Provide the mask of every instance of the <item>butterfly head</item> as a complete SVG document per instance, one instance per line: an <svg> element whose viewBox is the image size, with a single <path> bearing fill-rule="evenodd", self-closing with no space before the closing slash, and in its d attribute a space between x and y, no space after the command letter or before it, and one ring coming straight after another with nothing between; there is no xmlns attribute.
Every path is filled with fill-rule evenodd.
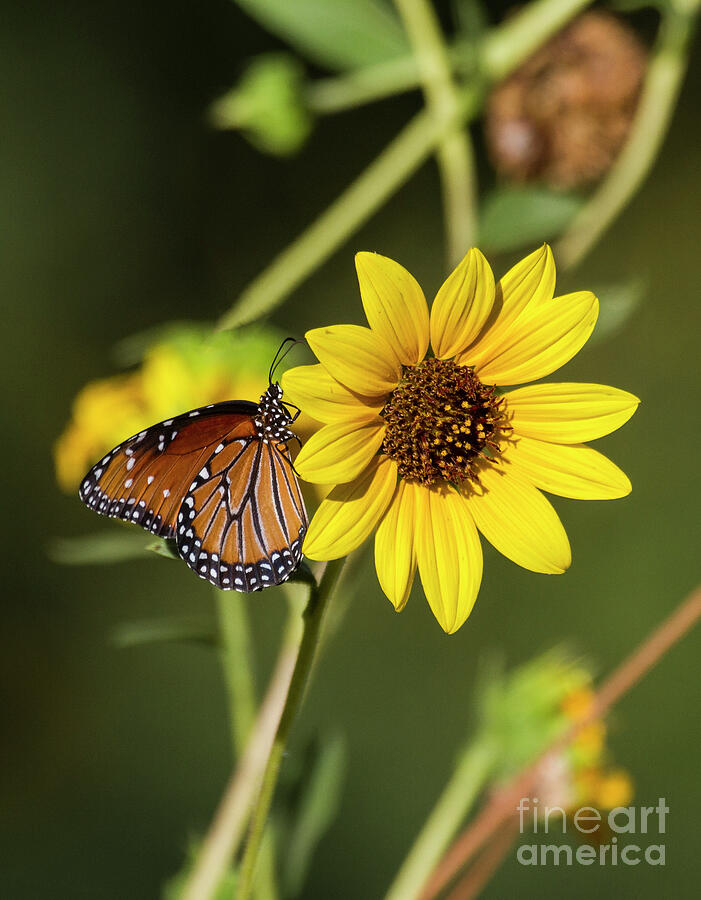
<svg viewBox="0 0 701 900"><path fill-rule="evenodd" d="M279 383L275 382L270 384L265 393L261 395L258 409L259 414L256 418L256 424L263 438L275 443L284 443L296 437L290 426L296 417L291 414L287 404L283 402L282 397L283 393Z"/></svg>

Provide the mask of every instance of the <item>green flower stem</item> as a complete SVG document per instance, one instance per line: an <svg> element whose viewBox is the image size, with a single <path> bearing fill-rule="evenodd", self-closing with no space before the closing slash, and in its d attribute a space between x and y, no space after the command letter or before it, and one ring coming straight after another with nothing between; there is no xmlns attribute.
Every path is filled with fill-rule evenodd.
<svg viewBox="0 0 701 900"><path fill-rule="evenodd" d="M254 667L249 617L244 596L239 594L232 596L229 592L216 591L216 597L223 668L228 690L229 717L234 756L238 760L243 753L255 722L257 709ZM259 900L275 900L278 896L275 874L275 849L272 834L268 832L261 849L260 875L256 885L255 897Z"/></svg>
<svg viewBox="0 0 701 900"><path fill-rule="evenodd" d="M390 887L384 900L414 900L420 896L423 888L488 779L491 771L495 754L492 741L479 737L466 751L428 818Z"/></svg>
<svg viewBox="0 0 701 900"><path fill-rule="evenodd" d="M450 122L437 123L434 116L425 111L418 113L350 186L243 291L235 305L223 316L218 325L220 329L232 328L253 320L271 311L346 239L389 198L432 153L439 137L448 130Z"/></svg>
<svg viewBox="0 0 701 900"><path fill-rule="evenodd" d="M273 829L267 826L264 832L260 849L259 870L254 889L253 895L256 900L276 900L279 896L276 874L276 848Z"/></svg>
<svg viewBox="0 0 701 900"><path fill-rule="evenodd" d="M479 111L485 83L503 78L575 14L587 6L592 0L536 0L486 36L478 74L460 93L460 103L454 117L438 117L425 110L417 114L352 184L297 238L270 263L266 269L246 287L233 307L222 316L218 328L224 329L243 324L270 312L388 199L418 168L433 152L444 136L459 124L470 121Z"/></svg>
<svg viewBox="0 0 701 900"><path fill-rule="evenodd" d="M243 751L256 715L256 692L254 678L254 663L250 631L250 624L244 596L237 594L233 596L228 592L216 591L216 599L221 647L220 651L227 688L230 726L234 754L238 757Z"/></svg>
<svg viewBox="0 0 701 900"><path fill-rule="evenodd" d="M336 114L375 101L416 89L420 84L420 76L417 62L413 56L406 56L354 70L341 76L317 79L310 82L306 90L306 100L311 111L318 114Z"/></svg>
<svg viewBox="0 0 701 900"><path fill-rule="evenodd" d="M224 791L211 825L203 841L192 871L182 894L183 900L211 900L241 843L262 778L266 763L277 731L295 667L302 635L302 617L291 613L278 657L250 736Z"/></svg>
<svg viewBox="0 0 701 900"><path fill-rule="evenodd" d="M546 41L576 15L592 4L592 0L534 0L518 13L511 16L497 28L491 30L485 37L480 63L482 74L490 82L500 81L510 74Z"/></svg>
<svg viewBox="0 0 701 900"><path fill-rule="evenodd" d="M567 268L575 267L589 252L626 206L647 176L660 150L668 130L688 63L691 38L700 4L698 0L677 0L677 4L666 7L656 47L649 64L647 75L630 136L609 174L571 223L567 231L554 247L555 256L560 266Z"/></svg>
<svg viewBox="0 0 701 900"><path fill-rule="evenodd" d="M319 583L311 587L309 600L303 616L303 631L298 653L279 725L266 763L260 792L253 810L249 836L240 870L240 877L237 887L236 900L248 900L253 887L260 848L279 773L284 752L291 729L301 704L319 640L324 613L330 596L342 569L345 559L329 562Z"/></svg>
<svg viewBox="0 0 701 900"><path fill-rule="evenodd" d="M498 80L508 74L551 35L592 1L570 2L566 0L537 0L484 36L478 58L473 42L461 41L447 47L446 51L451 70L458 75L472 77L481 64L485 76L491 80ZM317 79L307 86L307 101L311 110L318 114L333 114L420 88L423 80L418 60L413 56L404 56L351 71L339 76Z"/></svg>
<svg viewBox="0 0 701 900"><path fill-rule="evenodd" d="M453 268L475 241L477 222L474 158L470 136L466 126L459 122L456 114L460 106L459 91L454 83L446 44L434 8L428 0L394 0L402 19L421 73L427 107L433 110L438 118L456 119L457 127L448 131L438 145L436 153L441 179L447 241L448 267Z"/></svg>

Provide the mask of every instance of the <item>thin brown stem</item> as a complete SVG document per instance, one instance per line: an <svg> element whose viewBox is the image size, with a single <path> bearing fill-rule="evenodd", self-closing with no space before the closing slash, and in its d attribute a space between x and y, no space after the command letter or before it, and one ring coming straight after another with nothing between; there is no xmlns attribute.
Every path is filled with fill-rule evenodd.
<svg viewBox="0 0 701 900"><path fill-rule="evenodd" d="M590 711L545 750L539 758L497 792L483 810L455 841L436 868L421 895L421 900L433 900L470 861L514 812L521 798L528 795L537 780L541 766L547 757L564 749L583 728L602 717L609 710L656 665L659 660L701 619L701 587L697 587L652 633L626 660L617 667L598 691Z"/></svg>
<svg viewBox="0 0 701 900"><path fill-rule="evenodd" d="M478 896L497 870L519 834L519 820L514 816L511 821L506 823L487 845L461 880L445 900L471 900Z"/></svg>

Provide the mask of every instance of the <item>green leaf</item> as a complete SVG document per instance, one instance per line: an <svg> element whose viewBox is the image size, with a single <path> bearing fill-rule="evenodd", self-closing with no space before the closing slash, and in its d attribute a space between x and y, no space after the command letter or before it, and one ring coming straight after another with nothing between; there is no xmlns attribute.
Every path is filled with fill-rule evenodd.
<svg viewBox="0 0 701 900"><path fill-rule="evenodd" d="M581 207L584 201L576 195L551 191L543 187L524 187L520 188L500 188L488 195L482 207L480 234L480 245L493 252L504 252L547 240L561 233Z"/></svg>
<svg viewBox="0 0 701 900"><path fill-rule="evenodd" d="M165 558L177 560L181 558L177 551L175 539L171 539L155 538L146 545L146 550L160 555Z"/></svg>
<svg viewBox="0 0 701 900"><path fill-rule="evenodd" d="M174 540L161 539L140 531L136 532L129 529L115 529L110 531L69 538L55 538L48 545L47 552L50 559L58 564L69 565L82 565L111 564L146 557L146 552L152 552L170 559L179 559Z"/></svg>
<svg viewBox="0 0 701 900"><path fill-rule="evenodd" d="M486 31L489 25L489 18L484 4L479 0L452 0L453 15L456 25L456 29L459 37L463 37L470 42L474 42L478 38Z"/></svg>
<svg viewBox="0 0 701 900"><path fill-rule="evenodd" d="M334 820L339 809L346 768L346 751L345 742L341 735L335 735L322 740L306 776L296 814L286 841L286 850L281 880L284 897L300 897L315 848Z"/></svg>
<svg viewBox="0 0 701 900"><path fill-rule="evenodd" d="M112 637L113 643L120 648L139 646L147 644L174 643L193 643L217 646L217 632L214 622L202 617L170 617L168 618L121 623L114 631Z"/></svg>
<svg viewBox="0 0 701 900"><path fill-rule="evenodd" d="M305 57L315 63L333 69L351 69L370 65L409 54L410 48L401 25L388 4L380 0L236 0L239 6L271 32L284 40Z"/></svg>
<svg viewBox="0 0 701 900"><path fill-rule="evenodd" d="M590 288L599 300L599 314L596 326L586 346L591 347L619 333L633 316L647 292L645 281L637 277L624 282L595 285Z"/></svg>
<svg viewBox="0 0 701 900"><path fill-rule="evenodd" d="M48 555L54 562L65 565L81 565L110 564L143 557L146 550L153 541L153 537L139 532L116 530L112 531L69 538L56 538L51 541L47 549Z"/></svg>

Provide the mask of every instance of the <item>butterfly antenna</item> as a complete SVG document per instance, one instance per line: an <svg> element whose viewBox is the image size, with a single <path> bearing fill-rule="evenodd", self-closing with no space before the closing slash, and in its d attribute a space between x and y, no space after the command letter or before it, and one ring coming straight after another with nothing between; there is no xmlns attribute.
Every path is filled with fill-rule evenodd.
<svg viewBox="0 0 701 900"><path fill-rule="evenodd" d="M283 341L277 351L270 367L269 374L269 384L272 385L272 381L275 370L283 361L287 354L292 350L295 345L305 343L305 341L291 337L286 337ZM287 349L283 349L288 345Z"/></svg>

